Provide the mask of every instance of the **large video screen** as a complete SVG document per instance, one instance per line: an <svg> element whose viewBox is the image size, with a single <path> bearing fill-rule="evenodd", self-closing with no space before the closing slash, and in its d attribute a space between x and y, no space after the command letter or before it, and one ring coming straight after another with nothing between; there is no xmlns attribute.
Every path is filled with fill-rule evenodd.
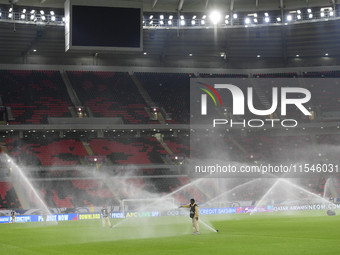
<svg viewBox="0 0 340 255"><path fill-rule="evenodd" d="M134 2L96 1L95 5L88 5L89 1L70 0L65 3L65 51L72 50L107 51L142 51L142 3Z"/></svg>

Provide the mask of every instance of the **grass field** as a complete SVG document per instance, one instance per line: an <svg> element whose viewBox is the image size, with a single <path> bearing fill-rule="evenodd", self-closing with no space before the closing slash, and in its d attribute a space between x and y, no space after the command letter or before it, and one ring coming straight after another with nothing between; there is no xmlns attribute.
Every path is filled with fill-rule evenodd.
<svg viewBox="0 0 340 255"><path fill-rule="evenodd" d="M0 224L0 231L1 235L0 248L1 254L134 254L243 254L319 254L339 254L338 244L340 239L340 216L327 216L325 211L313 212L309 211L287 215L276 213L253 214L255 215L242 214L203 216L199 219L220 230L218 234L200 224L200 235L192 236L191 218L181 216L138 219L127 219L115 228L102 228L100 220L92 220L60 222L59 225L52 225L44 226L40 223ZM114 224L122 220L110 220Z"/></svg>

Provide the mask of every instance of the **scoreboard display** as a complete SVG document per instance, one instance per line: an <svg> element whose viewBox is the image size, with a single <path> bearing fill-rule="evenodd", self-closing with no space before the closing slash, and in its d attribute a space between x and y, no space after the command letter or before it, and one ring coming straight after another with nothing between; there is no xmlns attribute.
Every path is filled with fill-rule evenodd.
<svg viewBox="0 0 340 255"><path fill-rule="evenodd" d="M119 1L99 0L95 1L77 0L69 0L65 2L65 51L74 50L88 50L92 52L105 51L142 51L143 47L142 39L143 34L142 23L142 2L124 1L126 2Z"/></svg>

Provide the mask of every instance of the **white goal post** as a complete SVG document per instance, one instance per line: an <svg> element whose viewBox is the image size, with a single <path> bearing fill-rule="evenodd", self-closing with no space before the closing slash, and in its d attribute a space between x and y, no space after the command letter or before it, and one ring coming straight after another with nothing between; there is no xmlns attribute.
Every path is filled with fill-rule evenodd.
<svg viewBox="0 0 340 255"><path fill-rule="evenodd" d="M160 208L164 208L165 203L166 204L171 204L171 206L174 206L174 198L172 197L168 197L164 198L153 198L133 199L123 199L122 202L122 211L125 216L125 211L129 211L129 205L133 204L137 206L138 207L133 209L135 210L155 210L156 207L159 212Z"/></svg>

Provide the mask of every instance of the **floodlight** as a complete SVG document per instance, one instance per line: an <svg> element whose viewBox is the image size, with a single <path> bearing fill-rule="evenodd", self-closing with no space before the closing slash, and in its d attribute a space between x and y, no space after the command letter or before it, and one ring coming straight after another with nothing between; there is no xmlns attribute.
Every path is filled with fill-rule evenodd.
<svg viewBox="0 0 340 255"><path fill-rule="evenodd" d="M171 21L173 19L173 15L170 15L169 18Z"/></svg>
<svg viewBox="0 0 340 255"><path fill-rule="evenodd" d="M153 17L153 15L151 15L150 14L149 19L152 19Z"/></svg>
<svg viewBox="0 0 340 255"><path fill-rule="evenodd" d="M205 24L205 20L201 20L201 24L204 25Z"/></svg>
<svg viewBox="0 0 340 255"><path fill-rule="evenodd" d="M326 16L325 15L324 12L321 12L320 15L322 17Z"/></svg>
<svg viewBox="0 0 340 255"><path fill-rule="evenodd" d="M23 8L22 13L26 13L26 9L24 9Z"/></svg>
<svg viewBox="0 0 340 255"><path fill-rule="evenodd" d="M51 16L52 15L55 15L54 11L50 11Z"/></svg>
<svg viewBox="0 0 340 255"><path fill-rule="evenodd" d="M57 20L56 19L55 16L52 16L51 19L53 21Z"/></svg>
<svg viewBox="0 0 340 255"><path fill-rule="evenodd" d="M185 20L181 20L180 24L183 26L185 25Z"/></svg>
<svg viewBox="0 0 340 255"><path fill-rule="evenodd" d="M164 21L162 20L160 20L160 25L164 25Z"/></svg>
<svg viewBox="0 0 340 255"><path fill-rule="evenodd" d="M184 16L182 14L180 17L181 20L184 20Z"/></svg>
<svg viewBox="0 0 340 255"><path fill-rule="evenodd" d="M311 9L307 9L307 12L310 13L313 11Z"/></svg>
<svg viewBox="0 0 340 255"><path fill-rule="evenodd" d="M8 16L10 18L12 18L12 13L9 13Z"/></svg>
<svg viewBox="0 0 340 255"><path fill-rule="evenodd" d="M332 11L330 11L329 15L332 16L334 15L334 12Z"/></svg>
<svg viewBox="0 0 340 255"><path fill-rule="evenodd" d="M260 58L260 55L257 55L258 58Z"/></svg>
<svg viewBox="0 0 340 255"><path fill-rule="evenodd" d="M219 21L221 17L220 13L216 11L215 11L211 13L210 17L213 23L213 24L217 24Z"/></svg>
<svg viewBox="0 0 340 255"><path fill-rule="evenodd" d="M236 19L237 19L238 15L237 17L237 14L233 14L233 18Z"/></svg>
<svg viewBox="0 0 340 255"><path fill-rule="evenodd" d="M297 10L297 13L300 14L301 14L301 10Z"/></svg>
<svg viewBox="0 0 340 255"><path fill-rule="evenodd" d="M292 16L290 15L288 15L287 18L288 21L291 21L292 20Z"/></svg>
<svg viewBox="0 0 340 255"><path fill-rule="evenodd" d="M269 15L268 13L264 13L264 14L267 18Z"/></svg>
<svg viewBox="0 0 340 255"><path fill-rule="evenodd" d="M204 15L203 14L202 19L205 19L206 17L206 15Z"/></svg>
<svg viewBox="0 0 340 255"><path fill-rule="evenodd" d="M164 15L160 15L160 18L161 20L164 19Z"/></svg>
<svg viewBox="0 0 340 255"><path fill-rule="evenodd" d="M253 19L254 23L257 23L259 21L255 18Z"/></svg>
<svg viewBox="0 0 340 255"><path fill-rule="evenodd" d="M168 25L172 25L172 21L170 20L168 20Z"/></svg>
<svg viewBox="0 0 340 255"><path fill-rule="evenodd" d="M196 15L195 14L192 18L192 19L196 19Z"/></svg>
<svg viewBox="0 0 340 255"><path fill-rule="evenodd" d="M228 26L229 22L228 20L227 20L225 20L225 24L227 24Z"/></svg>
<svg viewBox="0 0 340 255"><path fill-rule="evenodd" d="M270 22L270 18L269 17L265 17L265 21L266 23Z"/></svg>
<svg viewBox="0 0 340 255"><path fill-rule="evenodd" d="M248 18L246 18L245 21L246 24L249 24L250 23L250 19Z"/></svg>
<svg viewBox="0 0 340 255"><path fill-rule="evenodd" d="M309 15L310 20L312 17L313 19L313 14L311 12Z"/></svg>
<svg viewBox="0 0 340 255"><path fill-rule="evenodd" d="M11 8L10 7L9 12L12 12L13 9Z"/></svg>
<svg viewBox="0 0 340 255"><path fill-rule="evenodd" d="M257 13L254 13L254 17L256 18L257 17Z"/></svg>
<svg viewBox="0 0 340 255"><path fill-rule="evenodd" d="M40 18L44 21L47 19L45 18L47 17L43 16Z"/></svg>
<svg viewBox="0 0 340 255"><path fill-rule="evenodd" d="M193 25L195 25L195 20L192 20L191 23Z"/></svg>
<svg viewBox="0 0 340 255"><path fill-rule="evenodd" d="M280 22L281 22L281 18L279 17L277 17L277 21Z"/></svg>
<svg viewBox="0 0 340 255"><path fill-rule="evenodd" d="M25 14L21 14L21 19L25 19Z"/></svg>
<svg viewBox="0 0 340 255"><path fill-rule="evenodd" d="M40 14L43 15L45 14L43 10L40 10Z"/></svg>
<svg viewBox="0 0 340 255"><path fill-rule="evenodd" d="M301 15L297 15L297 19L300 20L301 19Z"/></svg>

